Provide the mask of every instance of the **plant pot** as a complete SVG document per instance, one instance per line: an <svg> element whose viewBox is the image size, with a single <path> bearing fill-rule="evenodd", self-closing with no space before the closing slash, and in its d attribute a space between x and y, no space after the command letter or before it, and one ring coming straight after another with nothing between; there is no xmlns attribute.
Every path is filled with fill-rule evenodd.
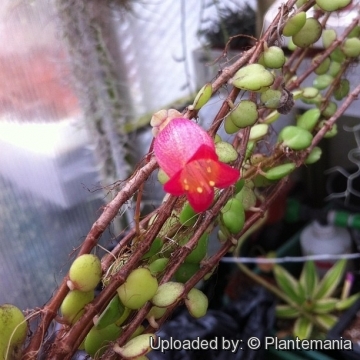
<svg viewBox="0 0 360 360"><path fill-rule="evenodd" d="M357 341L353 340L353 351L345 350L338 350L337 353L341 359L348 360L360 360L360 300L358 300L353 306L343 313L336 325L329 331L328 335L328 339L334 340L342 338L345 339L350 339L351 331L355 329L358 334ZM354 335L355 331L351 333Z"/></svg>

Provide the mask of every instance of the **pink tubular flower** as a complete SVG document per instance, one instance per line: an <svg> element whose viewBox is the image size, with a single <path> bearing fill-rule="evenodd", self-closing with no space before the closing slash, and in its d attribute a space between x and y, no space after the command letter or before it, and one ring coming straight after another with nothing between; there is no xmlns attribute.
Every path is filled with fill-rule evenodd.
<svg viewBox="0 0 360 360"><path fill-rule="evenodd" d="M212 203L214 196L214 187L221 188L225 188L235 183L240 175L239 171L219 161L215 150L215 146L212 139L201 127L187 119L181 118L171 120L155 139L154 146L154 153L159 165L170 178L164 185L164 190L169 193L176 196L186 194L190 204L196 212L201 212L206 210Z"/></svg>

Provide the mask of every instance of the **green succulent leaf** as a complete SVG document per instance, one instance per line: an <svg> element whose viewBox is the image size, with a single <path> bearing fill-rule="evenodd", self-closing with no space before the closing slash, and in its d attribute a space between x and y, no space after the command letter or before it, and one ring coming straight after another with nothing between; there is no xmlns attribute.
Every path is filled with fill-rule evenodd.
<svg viewBox="0 0 360 360"><path fill-rule="evenodd" d="M95 327L99 330L101 330L110 325L116 322L123 314L125 310L125 308L120 299L117 293L102 313L96 322Z"/></svg>
<svg viewBox="0 0 360 360"><path fill-rule="evenodd" d="M314 312L320 314L325 314L335 310L337 302L340 301L336 298L322 298L324 299L320 299L315 302L313 309Z"/></svg>
<svg viewBox="0 0 360 360"><path fill-rule="evenodd" d="M336 310L342 311L345 310L353 305L360 297L360 293L357 293L345 299L339 300L338 301L335 306Z"/></svg>
<svg viewBox="0 0 360 360"><path fill-rule="evenodd" d="M263 124L257 124L251 127L249 138L249 140L253 141L254 140L258 140L266 135L269 129L269 125L267 124L261 123Z"/></svg>
<svg viewBox="0 0 360 360"><path fill-rule="evenodd" d="M327 314L320 314L315 316L316 321L321 325L322 325L324 329L328 331L329 330L333 327L338 320L338 319L335 315Z"/></svg>
<svg viewBox="0 0 360 360"><path fill-rule="evenodd" d="M301 115L297 120L296 125L301 128L307 130L311 132L313 130L317 123L320 118L321 113L319 109L318 108L314 108L308 110Z"/></svg>
<svg viewBox="0 0 360 360"><path fill-rule="evenodd" d="M212 87L211 83L206 83L201 89L196 96L194 100L193 105L194 110L198 110L200 109L208 102L212 95Z"/></svg>
<svg viewBox="0 0 360 360"><path fill-rule="evenodd" d="M161 249L163 245L163 241L161 238L157 237L158 238L155 238L148 252L143 255L142 259L146 259L149 258L154 255L158 253Z"/></svg>
<svg viewBox="0 0 360 360"><path fill-rule="evenodd" d="M331 75L327 74L321 74L323 75L318 75L313 81L313 86L318 89L321 90L323 90L330 86L334 79Z"/></svg>
<svg viewBox="0 0 360 360"><path fill-rule="evenodd" d="M307 339L310 337L313 328L313 324L312 323L309 319L304 317L299 317L295 322L294 326L293 333L295 337L299 337L300 340Z"/></svg>
<svg viewBox="0 0 360 360"><path fill-rule="evenodd" d="M256 200L257 200L256 196L254 192L250 187L246 186L244 186L241 191L237 193L235 197L242 203L245 210L247 210L252 207L256 205Z"/></svg>
<svg viewBox="0 0 360 360"><path fill-rule="evenodd" d="M276 314L276 317L281 318L295 318L299 317L300 314L298 310L289 305L277 305L275 310Z"/></svg>
<svg viewBox="0 0 360 360"><path fill-rule="evenodd" d="M318 287L314 295L314 299L319 299L331 296L342 279L346 264L346 259L341 259L334 264L327 272L323 278L320 282Z"/></svg>
<svg viewBox="0 0 360 360"><path fill-rule="evenodd" d="M274 167L265 172L264 175L268 180L278 180L288 175L293 171L295 170L296 166L294 163L285 163L287 164L282 164Z"/></svg>
<svg viewBox="0 0 360 360"><path fill-rule="evenodd" d="M298 304L301 304L304 299L303 298L300 294L299 284L293 276L287 271L282 267L279 265L275 265L274 268L274 273L277 284L292 301Z"/></svg>
<svg viewBox="0 0 360 360"><path fill-rule="evenodd" d="M205 232L200 238L196 246L189 254L185 259L185 262L190 263L199 264L202 259L206 256L208 247L209 235Z"/></svg>
<svg viewBox="0 0 360 360"><path fill-rule="evenodd" d="M274 122L280 117L280 113L276 110L273 111L268 115L266 117L263 122L263 123L268 124L270 124Z"/></svg>
<svg viewBox="0 0 360 360"><path fill-rule="evenodd" d="M290 125L284 127L280 132L278 136L279 141L283 143L283 146L286 146L294 150L302 150L308 147L311 143L313 136L309 131L299 127Z"/></svg>
<svg viewBox="0 0 360 360"><path fill-rule="evenodd" d="M238 156L237 152L231 144L227 142L222 141L215 144L216 153L219 157L219 161L226 163L229 163L236 160Z"/></svg>
<svg viewBox="0 0 360 360"><path fill-rule="evenodd" d="M306 298L308 299L312 299L316 290L319 280L318 275L316 271L315 265L313 261L308 261L304 264L300 278L300 283L304 289Z"/></svg>
<svg viewBox="0 0 360 360"><path fill-rule="evenodd" d="M235 192L236 194L240 192L244 186L245 184L245 179L242 179L238 180L235 184Z"/></svg>
<svg viewBox="0 0 360 360"><path fill-rule="evenodd" d="M237 71L232 80L232 85L238 88L251 91L259 91L263 88L265 88L273 84L275 76L263 66L260 64L251 64L243 67Z"/></svg>
<svg viewBox="0 0 360 360"><path fill-rule="evenodd" d="M310 153L309 154L304 163L309 165L314 163L318 161L321 157L322 153L322 149L319 147L314 147Z"/></svg>
<svg viewBox="0 0 360 360"><path fill-rule="evenodd" d="M183 207L180 213L179 218L180 224L184 225L185 226L191 226L195 225L195 224L198 219L198 214L196 213L188 202L186 202Z"/></svg>

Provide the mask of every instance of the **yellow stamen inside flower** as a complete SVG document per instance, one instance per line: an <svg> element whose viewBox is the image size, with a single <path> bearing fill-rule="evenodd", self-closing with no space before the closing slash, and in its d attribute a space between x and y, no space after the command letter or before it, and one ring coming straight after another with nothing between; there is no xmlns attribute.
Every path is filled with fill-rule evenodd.
<svg viewBox="0 0 360 360"><path fill-rule="evenodd" d="M202 193L203 192L203 188L201 187L197 187L197 191L198 193Z"/></svg>
<svg viewBox="0 0 360 360"><path fill-rule="evenodd" d="M215 182L213 181L209 181L209 185L213 187L215 186Z"/></svg>

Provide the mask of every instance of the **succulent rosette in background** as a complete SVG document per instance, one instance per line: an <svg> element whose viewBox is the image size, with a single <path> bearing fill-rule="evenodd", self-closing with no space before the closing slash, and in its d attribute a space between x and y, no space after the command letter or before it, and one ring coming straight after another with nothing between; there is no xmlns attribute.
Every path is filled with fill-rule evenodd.
<svg viewBox="0 0 360 360"><path fill-rule="evenodd" d="M218 157L215 151L215 147L213 139L199 126L190 120L182 118L176 118L169 122L165 127L157 136L154 143L154 153L160 167L170 178L164 185L164 190L168 193L177 196L186 194L190 204L196 212L202 212L209 208L214 198L214 187L220 188L224 188L228 187L236 182L240 176L239 170L233 168L219 161Z"/></svg>

